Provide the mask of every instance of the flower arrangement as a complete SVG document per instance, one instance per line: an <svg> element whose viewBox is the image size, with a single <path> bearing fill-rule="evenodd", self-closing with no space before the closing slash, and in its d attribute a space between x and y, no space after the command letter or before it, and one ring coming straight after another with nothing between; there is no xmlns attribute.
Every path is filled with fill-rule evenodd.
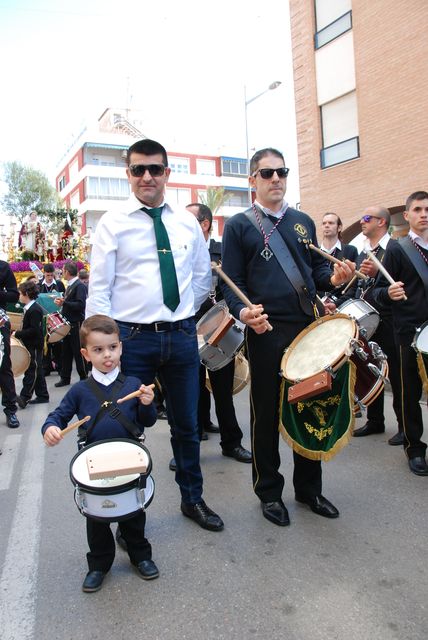
<svg viewBox="0 0 428 640"><path fill-rule="evenodd" d="M31 272L30 265L30 261L17 261L9 263L12 271L15 272ZM52 263L54 267L62 270L64 264L68 260L57 260ZM78 270L88 267L82 262L77 259L76 263ZM32 260L31 262L35 264L43 271L43 265L40 261L36 260Z"/></svg>

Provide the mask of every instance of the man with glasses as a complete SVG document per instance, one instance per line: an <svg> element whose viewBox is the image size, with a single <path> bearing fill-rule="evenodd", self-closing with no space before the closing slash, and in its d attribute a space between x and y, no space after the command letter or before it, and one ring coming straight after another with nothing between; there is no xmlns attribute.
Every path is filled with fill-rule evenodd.
<svg viewBox="0 0 428 640"><path fill-rule="evenodd" d="M284 479L279 470L280 363L284 350L300 332L314 320L314 305L316 290L329 290L351 279L353 271L351 262L335 265L333 274L323 257L307 248L309 242L316 244L316 231L314 222L309 216L290 207L284 199L289 169L285 167L283 155L277 149L267 148L256 152L250 162L250 184L255 191L255 202L248 211L235 215L226 222L223 238L222 262L224 271L252 302L253 308L246 307L230 288L224 287L225 299L232 314L247 325L247 344L251 375L251 431L253 462L253 488L261 503L263 516L276 525L285 526L290 522L287 510L282 500ZM315 514L335 519L340 513L322 494L321 463L294 453L294 487L296 500L308 505ZM278 241L287 254L283 267L274 246ZM296 269L301 277L296 278Z"/></svg>
<svg viewBox="0 0 428 640"><path fill-rule="evenodd" d="M99 313L110 316L118 322L123 347L121 363L124 374L138 377L145 384L150 384L158 377L165 395L173 451L177 466L176 479L181 491L181 509L184 515L194 520L203 528L218 532L224 526L221 518L206 505L202 498L202 477L199 460L200 444L197 426L197 406L199 386L199 359L194 314L210 292L211 272L209 255L199 224L187 211L174 208L165 201L165 190L170 174L166 149L156 141L145 139L133 144L127 151L127 176L133 193L119 212L108 212L101 218L96 230L92 253L87 316Z"/></svg>
<svg viewBox="0 0 428 640"><path fill-rule="evenodd" d="M366 280L358 280L339 301L338 304L342 303L345 299L362 298L378 310L380 317L380 323L371 340L378 343L388 358L389 372L389 378L393 395L393 406L398 425L398 431L387 441L391 445L403 445L403 433L401 413L399 368L397 348L395 343L392 319L391 306L389 302L381 304L373 299L373 287L378 274L378 268L368 257L364 250L359 255L357 261L357 268L370 278ZM394 242L388 232L390 224L390 214L387 208L379 206L373 206L365 209L360 221L362 232L366 238L367 249L371 250L381 263L384 258L386 249L390 242ZM367 420L364 426L354 430L353 437L362 437L385 432L384 404L384 391L367 407Z"/></svg>

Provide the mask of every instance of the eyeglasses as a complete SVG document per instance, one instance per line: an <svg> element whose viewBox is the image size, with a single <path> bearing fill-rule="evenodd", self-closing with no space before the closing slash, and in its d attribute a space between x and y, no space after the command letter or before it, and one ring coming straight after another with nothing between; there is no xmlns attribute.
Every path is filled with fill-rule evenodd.
<svg viewBox="0 0 428 640"><path fill-rule="evenodd" d="M372 218L378 219L382 219L377 216L369 215L365 215L361 217L360 222L364 222L366 223L370 222Z"/></svg>
<svg viewBox="0 0 428 640"><path fill-rule="evenodd" d="M129 166L129 170L130 174L134 177L140 177L144 176L145 172L148 171L151 177L159 177L165 174L165 166L161 164L151 164L147 165L141 164L133 164Z"/></svg>
<svg viewBox="0 0 428 640"><path fill-rule="evenodd" d="M275 169L270 168L266 168L258 169L253 175L254 178L259 172L262 179L271 179L275 172L279 178L286 178L289 173L289 168L283 167Z"/></svg>

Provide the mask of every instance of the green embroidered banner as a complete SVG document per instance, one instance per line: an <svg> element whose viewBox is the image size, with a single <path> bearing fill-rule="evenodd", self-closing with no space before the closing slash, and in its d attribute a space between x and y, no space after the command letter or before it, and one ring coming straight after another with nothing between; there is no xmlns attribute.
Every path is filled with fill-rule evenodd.
<svg viewBox="0 0 428 640"><path fill-rule="evenodd" d="M356 376L356 368L352 362L348 361L338 371L333 381L331 390L317 396L290 405L287 400L288 388L293 384L284 379L281 386L280 417L280 432L288 444L299 454L309 459L326 461L330 459L348 443L353 431L355 421L354 410L354 392Z"/></svg>

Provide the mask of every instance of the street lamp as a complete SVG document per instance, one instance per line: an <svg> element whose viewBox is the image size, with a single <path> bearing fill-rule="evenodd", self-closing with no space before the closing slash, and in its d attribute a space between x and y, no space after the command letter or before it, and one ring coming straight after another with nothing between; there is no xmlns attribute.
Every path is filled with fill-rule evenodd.
<svg viewBox="0 0 428 640"><path fill-rule="evenodd" d="M265 90L253 97L247 100L246 87L245 85L244 88L245 116L246 143L247 162L248 174L249 172L250 159L249 152L249 147L248 126L247 109L248 105L269 91L278 88L282 84L281 81L273 81ZM249 207L252 203L251 192L251 187L248 182L248 197Z"/></svg>

